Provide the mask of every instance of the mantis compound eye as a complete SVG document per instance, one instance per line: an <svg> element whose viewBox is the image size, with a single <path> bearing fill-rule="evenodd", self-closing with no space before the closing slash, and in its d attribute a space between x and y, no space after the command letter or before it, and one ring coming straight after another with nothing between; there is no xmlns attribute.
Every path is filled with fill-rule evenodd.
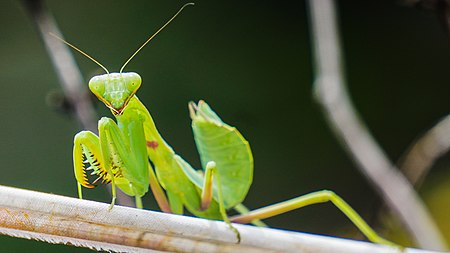
<svg viewBox="0 0 450 253"><path fill-rule="evenodd" d="M123 76L124 74L124 79L127 86L126 89L131 93L135 93L140 86L142 81L140 76L136 73L130 72L128 73L122 73Z"/></svg>
<svg viewBox="0 0 450 253"><path fill-rule="evenodd" d="M103 80L102 76L94 76L89 82L89 88L96 96L104 94L105 90L105 80Z"/></svg>

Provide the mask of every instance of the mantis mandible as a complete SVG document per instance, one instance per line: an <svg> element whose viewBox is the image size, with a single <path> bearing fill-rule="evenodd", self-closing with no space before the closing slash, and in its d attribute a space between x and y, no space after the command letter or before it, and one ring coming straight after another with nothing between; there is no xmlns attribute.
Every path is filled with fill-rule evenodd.
<svg viewBox="0 0 450 253"><path fill-rule="evenodd" d="M311 193L286 201L252 211L248 211L242 204L252 182L253 174L253 157L249 144L237 129L224 123L216 113L203 100L196 104L190 101L189 108L195 141L200 155L203 170L196 170L173 151L160 135L148 110L135 95L142 82L140 75L133 72L123 72L124 68L139 51L174 19L187 6L194 3L187 3L178 12L137 49L121 68L118 73L111 73L96 60L71 44L53 34L53 36L82 54L103 68L107 74L95 76L89 81L89 87L93 94L109 108L116 119L117 123L106 117L100 119L98 124L99 136L89 131L82 131L75 135L73 153L74 171L78 186L78 194L82 199L82 187L93 188L100 182L112 184L112 194L111 209L115 203L117 187L129 196L134 196L137 208L143 208L141 198L150 187L161 210L168 213L183 214L184 209L199 217L225 221L237 235L239 242L240 234L230 223L253 223L260 226L265 226L260 220L309 205L330 201L346 215L371 242L391 245L395 244L380 237L346 202L333 192L325 190ZM241 214L229 218L225 210L235 208Z"/></svg>

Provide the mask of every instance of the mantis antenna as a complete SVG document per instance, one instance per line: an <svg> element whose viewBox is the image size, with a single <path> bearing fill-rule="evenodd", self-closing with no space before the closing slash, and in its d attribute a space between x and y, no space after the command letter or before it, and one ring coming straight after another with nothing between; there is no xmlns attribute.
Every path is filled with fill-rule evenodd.
<svg viewBox="0 0 450 253"><path fill-rule="evenodd" d="M134 57L140 50L144 47L160 32L180 14L184 8L190 5L194 5L194 3L186 3L186 4L182 6L174 16L170 19L159 29L148 39L138 48L124 64L121 68L119 72L119 73L123 73L122 72L125 67ZM88 56L91 60L93 60L92 58Z"/></svg>
<svg viewBox="0 0 450 253"><path fill-rule="evenodd" d="M186 3L186 4L182 6L174 16L170 19L159 29L148 39L140 46L124 64L121 68L119 72L119 73L123 73L122 72L125 67L143 47L144 47L159 33L170 23L181 13L184 8L190 5L194 5L194 3ZM102 64L86 53L80 49L65 40L54 34L50 32L49 31L49 35L59 40L68 46L72 48L86 57L95 63L103 69L107 74L111 73Z"/></svg>
<svg viewBox="0 0 450 253"><path fill-rule="evenodd" d="M84 52L80 49L68 42L54 34L50 32L49 31L49 35L50 35L55 38L59 40L65 44L69 46L78 52L85 56L92 61L98 65L108 74L109 74L109 71L105 67L92 57L86 53Z"/></svg>

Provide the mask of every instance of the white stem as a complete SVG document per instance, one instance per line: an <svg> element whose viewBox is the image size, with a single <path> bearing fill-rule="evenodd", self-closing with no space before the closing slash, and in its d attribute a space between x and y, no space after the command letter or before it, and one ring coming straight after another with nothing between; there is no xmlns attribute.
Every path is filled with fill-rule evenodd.
<svg viewBox="0 0 450 253"><path fill-rule="evenodd" d="M365 242L299 233L242 225L233 225L239 230L242 240L240 244L236 244L236 234L223 222L162 213L119 206L115 206L109 212L109 204L72 198L3 186L0 186L0 234L42 241L50 243L67 244L98 250L118 252L234 252L299 252L370 253L374 252L385 253L401 252L399 249ZM429 251L415 249L405 249L404 253L433 253Z"/></svg>

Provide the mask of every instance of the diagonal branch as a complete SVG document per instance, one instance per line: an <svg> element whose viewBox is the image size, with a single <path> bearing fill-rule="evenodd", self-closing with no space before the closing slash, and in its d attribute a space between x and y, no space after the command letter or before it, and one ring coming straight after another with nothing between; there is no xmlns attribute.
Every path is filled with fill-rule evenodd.
<svg viewBox="0 0 450 253"><path fill-rule="evenodd" d="M399 218L416 241L421 247L439 250L445 249L445 244L433 221L430 217L425 207L411 185L392 163L374 139L354 108L345 87L345 80L343 74L342 64L334 4L333 0L309 0L313 43L315 54L315 66L317 78L314 85L316 99L322 107L324 114L336 136L358 166L361 171L370 181L386 202L389 207Z"/></svg>
<svg viewBox="0 0 450 253"><path fill-rule="evenodd" d="M96 120L98 118L89 99L87 89L81 73L75 61L75 60L67 46L50 36L50 32L62 38L62 34L57 25L53 17L46 9L42 0L23 0L24 5L33 19L48 53L65 95L71 104L73 106L76 118L84 129L85 129L95 132L97 131Z"/></svg>

